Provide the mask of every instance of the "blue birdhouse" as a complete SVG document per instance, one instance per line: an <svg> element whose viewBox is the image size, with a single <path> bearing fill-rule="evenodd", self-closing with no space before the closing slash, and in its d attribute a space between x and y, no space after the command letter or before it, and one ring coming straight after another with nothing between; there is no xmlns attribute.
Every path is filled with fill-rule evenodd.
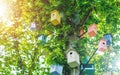
<svg viewBox="0 0 120 75"><path fill-rule="evenodd" d="M112 44L112 34L106 34L102 37L106 40L107 44L108 45Z"/></svg>
<svg viewBox="0 0 120 75"><path fill-rule="evenodd" d="M54 64L56 65L51 65L50 70L50 75L62 75L63 66L58 64Z"/></svg>
<svg viewBox="0 0 120 75"><path fill-rule="evenodd" d="M38 37L38 40L40 40L40 44L45 44L46 42L47 37L44 35L42 35Z"/></svg>
<svg viewBox="0 0 120 75"><path fill-rule="evenodd" d="M84 64L80 66L80 70L83 70L84 67L84 70L82 74L83 75L94 75L95 71L94 64Z"/></svg>

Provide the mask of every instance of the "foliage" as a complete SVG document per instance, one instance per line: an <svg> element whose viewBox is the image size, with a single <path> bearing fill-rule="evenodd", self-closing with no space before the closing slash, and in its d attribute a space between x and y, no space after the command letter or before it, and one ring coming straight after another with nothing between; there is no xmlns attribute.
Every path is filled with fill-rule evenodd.
<svg viewBox="0 0 120 75"><path fill-rule="evenodd" d="M5 75L9 75L15 73L22 75L49 75L49 66L52 64L58 63L63 65L64 67L63 75L66 75L70 73L71 69L67 64L66 53L67 50L69 45L69 40L72 40L72 44L74 44L74 47L80 55L81 58L88 56L90 57L92 53L96 50L99 40L104 36L102 35L109 33L113 34L113 49L114 47L113 53L118 54L120 48L119 47L119 43L118 45L116 44L120 37L119 38L120 30L120 1L118 0L87 0L36 0L8 0L7 3L9 3L8 8L9 6L8 12L9 16L7 16L6 21L2 21L3 17L0 17L0 37L1 37L0 41L0 45L5 47L2 52L6 52L5 53L4 55L0 54L0 74ZM94 56L90 62L90 63L94 63L96 68L96 73L97 75L101 75L103 71L104 71L108 70L105 65L109 64L103 61L107 60L106 59L106 57L110 56L110 58L109 63L112 64L112 60L114 57L107 50L105 54L101 56L97 55ZM79 36L79 32L80 28L84 28L87 31L89 25L94 24L92 23L96 23L98 28L98 32L96 36L91 38L86 33L84 38L80 39ZM58 10L60 14L62 19L61 24L57 26L53 26L53 25L50 21L50 15L52 10ZM41 41L37 38L42 35L45 35L48 39L45 44L40 44ZM31 30L30 27L30 23L35 21L36 27L37 25L36 30ZM41 62L40 56L45 56L44 61L42 64ZM12 22L12 25L7 25L11 23L8 22ZM47 66L40 66L44 64Z"/></svg>

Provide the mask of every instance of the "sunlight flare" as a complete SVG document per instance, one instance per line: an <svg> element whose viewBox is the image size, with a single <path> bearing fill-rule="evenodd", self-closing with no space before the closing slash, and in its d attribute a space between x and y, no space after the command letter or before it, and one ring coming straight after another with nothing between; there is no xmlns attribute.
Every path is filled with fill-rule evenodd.
<svg viewBox="0 0 120 75"><path fill-rule="evenodd" d="M4 5L0 5L0 16L3 16L5 12L6 8L5 9Z"/></svg>
<svg viewBox="0 0 120 75"><path fill-rule="evenodd" d="M5 14L7 10L7 6L4 2L0 1L0 17L3 17Z"/></svg>

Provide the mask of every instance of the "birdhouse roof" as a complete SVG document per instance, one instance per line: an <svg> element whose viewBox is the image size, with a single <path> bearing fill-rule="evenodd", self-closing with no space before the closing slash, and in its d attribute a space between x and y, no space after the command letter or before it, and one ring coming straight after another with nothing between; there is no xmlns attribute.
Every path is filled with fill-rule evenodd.
<svg viewBox="0 0 120 75"><path fill-rule="evenodd" d="M112 34L105 34L102 36L111 36L111 39L113 37Z"/></svg>
<svg viewBox="0 0 120 75"><path fill-rule="evenodd" d="M53 11L50 12L52 13L57 12L58 14L58 11L57 10L53 10Z"/></svg>
<svg viewBox="0 0 120 75"><path fill-rule="evenodd" d="M94 23L90 25L88 29L91 28L97 28L97 25Z"/></svg>
<svg viewBox="0 0 120 75"><path fill-rule="evenodd" d="M100 41L106 41L103 37Z"/></svg>

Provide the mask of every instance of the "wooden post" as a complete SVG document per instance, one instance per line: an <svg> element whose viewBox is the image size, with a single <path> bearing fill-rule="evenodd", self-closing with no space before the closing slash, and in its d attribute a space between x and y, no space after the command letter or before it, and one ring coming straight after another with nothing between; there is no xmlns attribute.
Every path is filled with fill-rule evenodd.
<svg viewBox="0 0 120 75"><path fill-rule="evenodd" d="M79 75L80 72L79 67L75 67L77 68L73 68L71 72L71 75Z"/></svg>

